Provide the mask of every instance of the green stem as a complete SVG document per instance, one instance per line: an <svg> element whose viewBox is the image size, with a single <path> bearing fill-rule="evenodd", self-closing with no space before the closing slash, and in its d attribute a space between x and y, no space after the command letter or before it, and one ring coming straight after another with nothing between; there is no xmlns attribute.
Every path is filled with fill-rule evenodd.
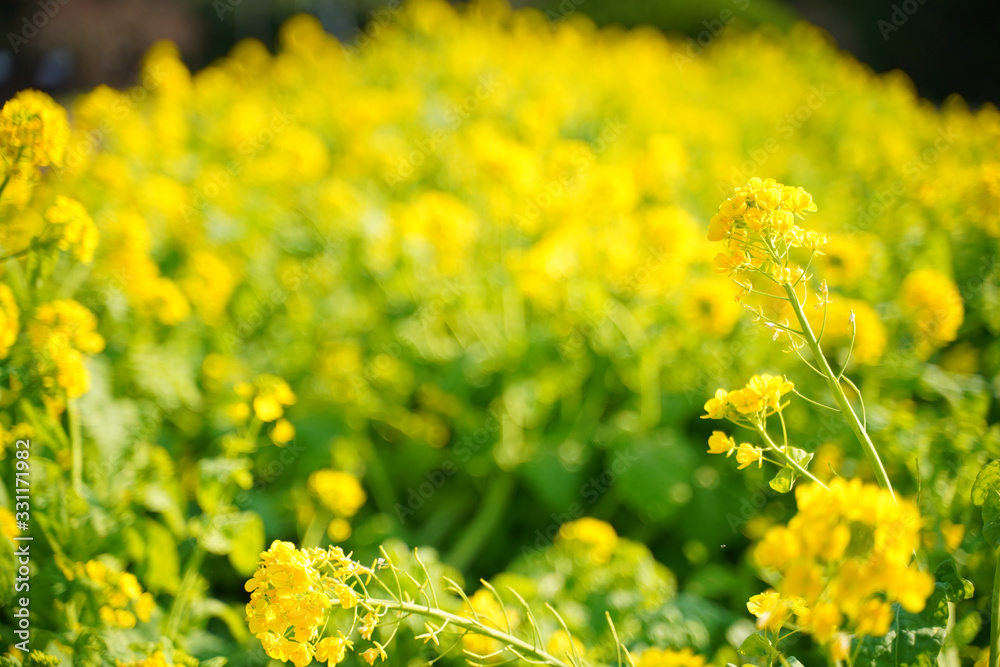
<svg viewBox="0 0 1000 667"><path fill-rule="evenodd" d="M4 179L0 185L0 196L1 196L9 183L13 174L13 170L16 169L18 163L22 157L26 147L22 146L19 148L16 156Z"/></svg>
<svg viewBox="0 0 1000 667"><path fill-rule="evenodd" d="M79 419L78 408L74 400L70 399L67 403L67 407L71 442L71 456L72 460L71 477L73 489L78 495L82 495L83 489L82 477L83 457L82 437Z"/></svg>
<svg viewBox="0 0 1000 667"><path fill-rule="evenodd" d="M486 492L478 511L449 553L445 560L460 570L464 570L480 551L487 539L493 536L499 522L505 514L507 506L515 485L514 477L510 473L498 472Z"/></svg>
<svg viewBox="0 0 1000 667"><path fill-rule="evenodd" d="M829 488L804 467L791 457L783 447L778 447L760 424L755 424L757 432L767 444L782 457L786 464L792 467L799 473L825 489Z"/></svg>
<svg viewBox="0 0 1000 667"><path fill-rule="evenodd" d="M489 627L471 618L456 615L434 607L388 599L377 599L371 598L367 601L374 606L397 610L440 620L473 633L489 637L514 648L521 652L535 657L544 663L556 667L572 667L572 665L553 656L544 650L503 631Z"/></svg>
<svg viewBox="0 0 1000 667"><path fill-rule="evenodd" d="M1000 554L996 556L997 564L993 585L993 593L991 603L990 630L990 653L988 667L1000 667Z"/></svg>
<svg viewBox="0 0 1000 667"><path fill-rule="evenodd" d="M895 500L891 483L874 445L846 396L835 374L825 356L810 326L798 297L790 285L785 284L784 288L802 328L804 338L811 351L820 370L824 376L837 404L852 430L860 442L870 464L881 487L888 491Z"/></svg>
<svg viewBox="0 0 1000 667"><path fill-rule="evenodd" d="M303 534L302 543L302 548L318 547L322 541L325 531L331 520L330 513L321 507L317 507L312 518Z"/></svg>
<svg viewBox="0 0 1000 667"><path fill-rule="evenodd" d="M199 569L206 553L200 541L196 541L194 549L185 568L184 575L170 610L166 627L165 636L172 640L176 639L179 629L180 621L188 604L188 599Z"/></svg>

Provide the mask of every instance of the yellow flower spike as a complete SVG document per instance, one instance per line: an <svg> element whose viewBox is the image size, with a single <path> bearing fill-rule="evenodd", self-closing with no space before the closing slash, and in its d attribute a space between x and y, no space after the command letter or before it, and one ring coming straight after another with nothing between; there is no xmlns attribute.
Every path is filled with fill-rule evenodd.
<svg viewBox="0 0 1000 667"><path fill-rule="evenodd" d="M735 441L731 436L727 436L723 431L713 431L708 441L709 447L708 452L714 454L724 454L730 455L736 446Z"/></svg>
<svg viewBox="0 0 1000 667"><path fill-rule="evenodd" d="M35 168L62 165L66 146L69 140L69 128L66 111L48 95L35 90L24 90L5 103L0 113L0 145L8 169L12 169L19 158Z"/></svg>
<svg viewBox="0 0 1000 667"><path fill-rule="evenodd" d="M756 462L759 468L762 467L762 461L763 459L762 450L758 447L753 446L747 443L741 443L736 451L736 459L739 464L737 469L743 469L751 465Z"/></svg>

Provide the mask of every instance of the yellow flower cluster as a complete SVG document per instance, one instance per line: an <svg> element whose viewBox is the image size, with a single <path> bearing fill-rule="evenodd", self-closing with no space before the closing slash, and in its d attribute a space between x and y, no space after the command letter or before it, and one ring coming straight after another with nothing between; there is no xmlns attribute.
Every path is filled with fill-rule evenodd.
<svg viewBox="0 0 1000 667"><path fill-rule="evenodd" d="M15 446L18 440L23 440L33 438L35 432L33 427L29 423L21 422L13 425L9 428L5 428L0 424L0 461L6 457L6 450Z"/></svg>
<svg viewBox="0 0 1000 667"><path fill-rule="evenodd" d="M84 563L75 563L72 575L79 578L84 578L97 585L103 600L99 610L99 617L104 624L125 629L135 627L137 619L144 624L149 621L155 608L155 600L151 594L143 590L134 574L127 572L120 572L109 567L100 561L91 560Z"/></svg>
<svg viewBox="0 0 1000 667"><path fill-rule="evenodd" d="M0 112L0 155L3 159L3 166L0 175L3 185L0 189L0 203L11 202L20 207L26 203L39 176L38 170L45 167L62 165L70 133L66 111L46 94L33 90L25 90L6 102Z"/></svg>
<svg viewBox="0 0 1000 667"><path fill-rule="evenodd" d="M704 657L696 654L691 650L687 648L680 650L649 648L643 651L636 657L635 662L636 667L705 667L708 663Z"/></svg>
<svg viewBox="0 0 1000 667"><path fill-rule="evenodd" d="M801 275L801 271L788 266L785 260L789 248L806 248L816 251L828 242L827 237L815 231L802 229L795 220L817 209L811 195L800 187L787 186L770 179L762 180L754 176L743 186L737 188L734 195L724 201L710 222L708 237L710 241L724 241L728 251L715 256L715 271L732 275L751 269L770 269L770 277L779 284L794 284Z"/></svg>
<svg viewBox="0 0 1000 667"><path fill-rule="evenodd" d="M914 334L917 353L921 358L927 358L934 349L941 347L954 340L964 319L964 302L957 286L948 276L932 269L920 269L906 276L902 288L902 301L915 329Z"/></svg>
<svg viewBox="0 0 1000 667"><path fill-rule="evenodd" d="M754 550L754 558L760 567L778 577L775 589L751 598L748 608L757 616L759 627L777 630L794 615L799 627L812 634L836 655L842 651L848 634L880 636L887 632L893 617L891 605L898 602L905 610L916 613L921 611L934 588L934 577L908 565L920 541L921 519L916 505L909 501L896 502L890 493L855 480L849 482L839 478L830 482L829 491L814 483L796 487L797 513L787 525L771 528Z"/></svg>
<svg viewBox="0 0 1000 667"><path fill-rule="evenodd" d="M283 416L285 407L292 405L296 402L296 396L286 381L276 375L264 374L255 378L253 383L242 383L236 386L235 391L241 398L252 401L252 408L257 418L264 422L272 422L278 420ZM289 433L287 429L292 424L282 425L276 442L282 439L285 443L294 436L294 429L290 433L290 437L285 438Z"/></svg>
<svg viewBox="0 0 1000 667"><path fill-rule="evenodd" d="M71 198L59 195L52 206L46 210L44 218L47 226L42 240L51 240L57 243L59 249L69 252L80 261L86 263L91 262L98 243L99 233L93 221L82 204Z"/></svg>
<svg viewBox="0 0 1000 667"><path fill-rule="evenodd" d="M782 403L782 397L794 390L794 384L782 376L774 376L766 374L753 376L743 389L729 391L720 388L716 391L715 396L707 401L704 407L707 414L700 417L704 419L729 419L735 421L761 418L780 411L785 407Z"/></svg>
<svg viewBox="0 0 1000 667"><path fill-rule="evenodd" d="M618 544L619 538L616 531L609 523L589 517L585 517L563 524L559 530L557 542L579 551L595 564L599 565L607 563L611 558Z"/></svg>
<svg viewBox="0 0 1000 667"><path fill-rule="evenodd" d="M18 336L20 323L20 311L18 307L12 290L5 283L0 283L0 359L5 358L9 353Z"/></svg>
<svg viewBox="0 0 1000 667"><path fill-rule="evenodd" d="M246 606L246 617L251 631L261 642L267 654L278 661L290 661L297 667L304 667L315 660L332 666L344 660L347 651L353 649L354 643L347 637L321 636L335 608L352 611L354 619L352 630L360 622L362 638L370 640L378 619L378 611L356 592L354 587L362 568L338 547L323 549L297 549L290 542L274 541L268 551L262 553L260 565L245 587L252 599ZM378 658L386 659L384 649L377 641L360 655L371 664ZM361 619L359 611L365 612Z"/></svg>
<svg viewBox="0 0 1000 667"><path fill-rule="evenodd" d="M153 318L166 325L176 325L188 319L191 313L191 307L184 293L176 282L164 276L152 255L152 238L148 222L132 211L125 211L109 219L107 225L106 259L100 267L106 283L124 291L131 305L142 315Z"/></svg>
<svg viewBox="0 0 1000 667"><path fill-rule="evenodd" d="M145 658L126 663L120 661L116 661L116 667L197 667L201 663L196 659L184 654L176 648L173 651L172 660L167 657L163 651L157 650Z"/></svg>
<svg viewBox="0 0 1000 667"><path fill-rule="evenodd" d="M120 661L116 661L116 667L197 667L201 664L198 660L184 653L175 647L170 658L161 650L156 651L144 658L126 663Z"/></svg>
<svg viewBox="0 0 1000 667"><path fill-rule="evenodd" d="M28 335L34 349L39 355L39 362L44 372L50 363L55 369L54 375L45 372L46 388L52 390L56 385L63 390L69 399L83 395L89 388L90 376L84 365L84 354L93 355L104 349L104 339L96 331L97 319L87 308L73 300L59 300L43 304L36 309L33 319L28 327Z"/></svg>
<svg viewBox="0 0 1000 667"><path fill-rule="evenodd" d="M345 518L353 517L366 501L367 496L357 477L349 473L328 469L320 469L311 473L308 480L308 484L310 489L323 505L340 517Z"/></svg>
<svg viewBox="0 0 1000 667"><path fill-rule="evenodd" d="M6 538L11 540L21 532L18 530L15 515L6 508L0 507L0 535L2 535Z"/></svg>

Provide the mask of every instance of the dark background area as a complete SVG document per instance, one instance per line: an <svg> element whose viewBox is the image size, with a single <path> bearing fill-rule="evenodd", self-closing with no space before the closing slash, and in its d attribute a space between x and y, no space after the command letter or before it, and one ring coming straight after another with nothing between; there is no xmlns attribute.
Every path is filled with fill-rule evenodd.
<svg viewBox="0 0 1000 667"><path fill-rule="evenodd" d="M21 88L34 87L62 96L103 83L122 88L133 81L142 54L157 39L175 40L189 66L196 69L227 52L238 39L252 35L271 45L280 22L296 12L308 11L318 15L328 30L343 40L353 40L382 3L370 0L10 0L0 7L0 95L5 99ZM556 21L571 9L591 16L598 24L654 25L670 33L683 33L691 37L717 26L719 17L731 12L733 24L752 25L764 22L786 29L800 18L825 28L839 45L879 72L900 68L912 78L922 96L939 103L952 93L959 93L973 106L1000 100L1000 37L1000 3L984 0L903 0L896 2L861 0L514 0L517 5L535 5Z"/></svg>

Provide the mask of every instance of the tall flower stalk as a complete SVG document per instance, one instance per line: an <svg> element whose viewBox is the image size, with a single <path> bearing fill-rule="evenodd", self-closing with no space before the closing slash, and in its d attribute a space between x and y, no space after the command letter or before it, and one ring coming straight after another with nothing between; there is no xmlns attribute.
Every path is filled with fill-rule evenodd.
<svg viewBox="0 0 1000 667"><path fill-rule="evenodd" d="M895 498L886 470L867 431L864 403L860 390L845 374L857 329L851 314L852 346L840 370L834 370L821 347L830 300L826 281L821 281L813 299L815 309L823 308L822 324L816 334L804 310L810 300L811 264L828 241L826 235L798 226L797 221L817 209L811 195L801 188L782 185L771 179L752 178L721 204L710 224L708 240L723 242L726 249L715 257L716 271L730 275L739 288L738 300L752 294L787 305L795 321L775 319L762 305L743 304L772 332L775 340L783 338L808 367L825 379L837 406L830 406L808 399L812 403L841 414L861 444L880 486ZM781 412L783 406L767 393L772 388L752 381L744 390L717 395L706 407L709 417L730 419L741 425L748 414L760 415L749 419L771 450L784 454L785 463L801 473L800 466L788 461L787 442L782 448L772 444L764 428L764 417ZM860 416L847 396L845 385L856 395ZM793 251L804 255L806 264L797 264L792 257ZM811 360L802 355L802 348L809 348ZM786 392L795 390L790 382L785 381Z"/></svg>

